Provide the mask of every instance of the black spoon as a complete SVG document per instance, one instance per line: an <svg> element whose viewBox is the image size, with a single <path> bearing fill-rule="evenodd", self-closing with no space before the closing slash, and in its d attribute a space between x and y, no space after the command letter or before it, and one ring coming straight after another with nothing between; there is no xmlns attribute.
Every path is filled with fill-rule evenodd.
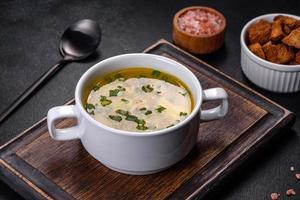
<svg viewBox="0 0 300 200"><path fill-rule="evenodd" d="M1 114L0 119L0 124L27 98L34 92L38 90L41 85L43 84L68 62L76 61L81 60L87 57L93 53L97 48L101 40L101 30L99 26L95 21L88 19L78 21L73 24L63 33L60 44L60 53L63 55L63 59L59 61L30 86L26 91L22 94Z"/></svg>

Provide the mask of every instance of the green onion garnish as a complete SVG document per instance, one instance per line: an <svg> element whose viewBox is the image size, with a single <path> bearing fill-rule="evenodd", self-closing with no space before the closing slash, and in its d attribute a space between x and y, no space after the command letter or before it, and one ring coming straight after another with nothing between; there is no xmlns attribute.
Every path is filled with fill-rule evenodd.
<svg viewBox="0 0 300 200"><path fill-rule="evenodd" d="M126 91L126 89L125 88L121 86L117 86L119 89L119 91Z"/></svg>
<svg viewBox="0 0 300 200"><path fill-rule="evenodd" d="M160 113L167 108L164 108L166 107L161 106L160 106L154 110L158 110L156 111Z"/></svg>
<svg viewBox="0 0 300 200"><path fill-rule="evenodd" d="M119 89L115 89L113 90L109 90L109 94L110 98L112 96L117 96L120 91Z"/></svg>
<svg viewBox="0 0 300 200"><path fill-rule="evenodd" d="M129 112L124 110L119 109L115 111L117 113L124 116L128 116L129 114Z"/></svg>
<svg viewBox="0 0 300 200"><path fill-rule="evenodd" d="M160 76L161 72L157 70L153 70L151 75L154 77L156 77L156 78Z"/></svg>
<svg viewBox="0 0 300 200"><path fill-rule="evenodd" d="M128 114L130 115L127 115L125 119L129 121L131 121L135 122L139 119L135 116L133 115Z"/></svg>
<svg viewBox="0 0 300 200"><path fill-rule="evenodd" d="M100 101L101 105L104 107L112 103L113 102L105 97L107 96L101 96Z"/></svg>
<svg viewBox="0 0 300 200"><path fill-rule="evenodd" d="M94 115L94 111L95 107L93 104L86 104L85 107L86 111L90 114Z"/></svg>
<svg viewBox="0 0 300 200"><path fill-rule="evenodd" d="M187 116L187 113L185 112L180 112L180 116Z"/></svg>
<svg viewBox="0 0 300 200"><path fill-rule="evenodd" d="M153 88L149 85L144 85L143 87L142 85L142 90L146 93L152 92L154 88Z"/></svg>
<svg viewBox="0 0 300 200"><path fill-rule="evenodd" d="M152 114L152 111L150 110L148 110L143 114L148 115Z"/></svg>
<svg viewBox="0 0 300 200"><path fill-rule="evenodd" d="M179 94L183 95L181 96L186 96L187 94L187 92L183 93L179 92Z"/></svg>
<svg viewBox="0 0 300 200"><path fill-rule="evenodd" d="M138 124L136 128L139 130L147 130L149 128L146 126Z"/></svg>
<svg viewBox="0 0 300 200"><path fill-rule="evenodd" d="M122 119L122 117L117 115L109 115L109 118L115 121L120 122Z"/></svg>
<svg viewBox="0 0 300 200"><path fill-rule="evenodd" d="M121 101L125 103L129 103L129 100L122 98Z"/></svg>

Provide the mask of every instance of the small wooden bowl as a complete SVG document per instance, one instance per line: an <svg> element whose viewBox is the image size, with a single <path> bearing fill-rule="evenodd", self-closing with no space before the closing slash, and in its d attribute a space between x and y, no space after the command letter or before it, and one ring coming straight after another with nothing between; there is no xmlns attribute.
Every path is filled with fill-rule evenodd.
<svg viewBox="0 0 300 200"><path fill-rule="evenodd" d="M199 54L206 54L211 53L217 50L221 47L224 42L225 31L226 25L226 20L224 16L219 12L214 9L208 7L198 6L190 6L192 7L187 7L182 9L176 13L173 19L173 41L179 46L188 51L192 53ZM199 9L208 11L217 15L223 20L223 23L220 29L216 32L212 34L198 35L193 34L186 32L180 28L178 22L178 18L184 13L190 10L196 10L194 9Z"/></svg>

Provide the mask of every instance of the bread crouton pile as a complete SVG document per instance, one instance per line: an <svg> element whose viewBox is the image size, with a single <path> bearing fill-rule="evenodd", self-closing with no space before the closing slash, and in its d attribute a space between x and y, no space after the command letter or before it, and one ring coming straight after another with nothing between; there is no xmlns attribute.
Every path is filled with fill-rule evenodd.
<svg viewBox="0 0 300 200"><path fill-rule="evenodd" d="M260 20L255 23L248 28L247 33L246 42L248 43L248 47L253 53L261 58L269 61L274 63L283 64L295 65L300 64L300 20L287 16L279 15L274 18L273 23L266 20Z"/></svg>

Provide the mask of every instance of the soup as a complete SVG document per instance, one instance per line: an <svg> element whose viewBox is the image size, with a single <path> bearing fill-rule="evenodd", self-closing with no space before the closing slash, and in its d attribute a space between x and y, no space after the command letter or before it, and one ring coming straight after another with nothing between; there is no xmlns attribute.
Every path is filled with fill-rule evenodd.
<svg viewBox="0 0 300 200"><path fill-rule="evenodd" d="M184 120L191 112L193 108L193 99L189 90L183 82L176 77L160 71L147 68L127 68L107 75L98 79L89 91L84 101L86 110L94 119L101 123L113 128L129 131L154 131L164 129L172 126Z"/></svg>

